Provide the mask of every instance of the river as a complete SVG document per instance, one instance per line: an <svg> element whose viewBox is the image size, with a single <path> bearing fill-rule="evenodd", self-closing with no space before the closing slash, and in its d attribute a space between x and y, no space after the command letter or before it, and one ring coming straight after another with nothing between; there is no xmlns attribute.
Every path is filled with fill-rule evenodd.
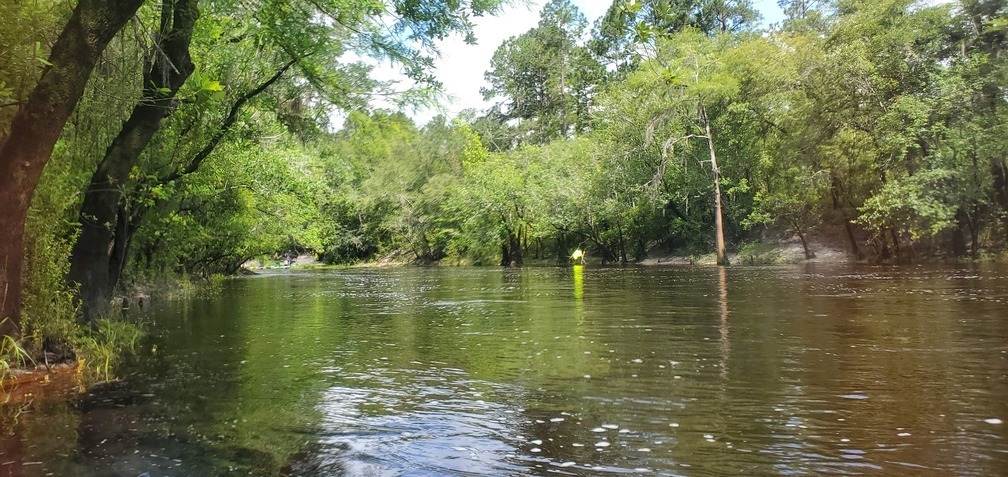
<svg viewBox="0 0 1008 477"><path fill-rule="evenodd" d="M142 355L122 372L123 382L100 387L77 400L34 403L6 416L0 450L0 475L158 476L277 475L782 475L1008 475L1008 340L1008 267L946 268L805 265L796 267L458 268L353 269L289 273L233 279L215 298L158 303Z"/></svg>

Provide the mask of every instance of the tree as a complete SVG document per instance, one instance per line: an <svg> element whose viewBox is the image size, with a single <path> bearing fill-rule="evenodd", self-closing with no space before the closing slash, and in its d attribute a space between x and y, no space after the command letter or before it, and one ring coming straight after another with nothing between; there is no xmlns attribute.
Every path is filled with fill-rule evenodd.
<svg viewBox="0 0 1008 477"><path fill-rule="evenodd" d="M666 37L690 29L706 34L738 32L752 26L760 17L749 0L729 0L711 1L689 0L638 0L632 1L614 0L596 28L597 49L600 54L608 48L610 54L618 52L628 52L634 49L633 44L648 43L658 37Z"/></svg>
<svg viewBox="0 0 1008 477"><path fill-rule="evenodd" d="M481 13L494 5L464 5L450 3L438 6L441 16L407 2L393 4L398 22L391 33L384 33L376 16L383 11L328 2L286 4L267 2L230 25L242 33L225 39L219 29L204 29L207 56L223 56L220 49L239 49L273 66L261 82L242 93L211 77L206 64L195 93L196 100L209 96L219 100L234 92L231 109L206 144L175 170L153 181L168 184L198 169L234 123L241 108L279 80L293 65L306 86L314 89L323 100L338 105L352 103L353 97L376 87L377 83L358 77L354 67L343 67L337 58L348 49L402 62L413 77L430 80L423 70L433 39L455 29L468 30L467 12ZM93 176L80 213L82 232L74 250L70 275L79 284L84 316L87 320L107 313L109 300L129 256L130 242L148 207L138 205L135 191L152 187L134 180L136 166L152 138L161 128L163 119L176 109L178 92L194 69L189 52L198 16L195 0L176 0L163 2L160 27L147 55L156 59L144 73L143 94ZM214 12L214 26L220 26L220 17L234 19L229 12ZM413 32L407 39L400 36L408 30ZM332 22L320 22L318 18L330 18Z"/></svg>
<svg viewBox="0 0 1008 477"><path fill-rule="evenodd" d="M147 65L142 74L142 90L139 99L119 133L112 141L92 177L80 211L81 232L73 251L69 278L79 284L83 316L88 320L107 314L112 290L117 283L127 260L130 238L136 225L123 199L130 175L136 162L160 127L162 122L176 107L176 96L195 68L189 50L199 12L197 0L164 0L161 5L159 27L146 55Z"/></svg>
<svg viewBox="0 0 1008 477"><path fill-rule="evenodd" d="M589 120L588 105L595 91L594 87L603 77L601 66L593 60L588 50L579 43L587 23L585 18L569 0L552 0L543 9L541 19L537 27L519 36L508 39L494 52L490 70L484 74L491 87L483 90L484 99L502 98L503 102L498 107L503 121L517 120L526 121L527 139L533 143L541 143L585 130Z"/></svg>
<svg viewBox="0 0 1008 477"><path fill-rule="evenodd" d="M460 217L459 236L454 245L454 254L470 256L478 263L492 263L495 251L498 264L502 266L517 266L523 263L523 242L526 238L529 226L534 221L531 195L528 193L530 180L528 155L522 154L529 146L524 147L513 153L487 153L476 135L471 135L463 156L462 181L451 194L449 208L455 216Z"/></svg>
<svg viewBox="0 0 1008 477"><path fill-rule="evenodd" d="M0 326L0 333L7 335L19 334L21 301L24 227L31 198L63 127L83 93L84 87L95 65L108 43L140 7L142 0L82 0L77 5L49 54L47 65L24 105L13 119L8 133L0 139L0 203L5 204L0 214L0 318L6 320Z"/></svg>
<svg viewBox="0 0 1008 477"><path fill-rule="evenodd" d="M778 5L785 15L785 27L789 29L796 29L805 28L805 24L813 25L821 20L822 13L820 9L824 6L823 0L778 0Z"/></svg>
<svg viewBox="0 0 1008 477"><path fill-rule="evenodd" d="M918 196L912 190L930 183L942 174L933 175L940 163L936 154L945 138L949 102L941 99L941 78L947 74L947 55L951 52L947 34L950 15L946 7L921 8L903 0L882 2L849 1L837 3L838 15L822 46L824 54L817 73L809 69L802 81L809 104L807 110L818 144L811 158L830 173L835 209L858 214L857 221L868 229L878 258L911 259L919 239L933 237L931 225L922 227L903 200ZM949 224L949 220L941 219L931 224ZM941 194L928 193L927 201ZM938 211L920 201L917 205ZM853 233L848 229L853 248Z"/></svg>
<svg viewBox="0 0 1008 477"><path fill-rule="evenodd" d="M746 225L764 224L768 225L779 224L785 225L799 237L806 259L815 259L815 252L810 248L807 238L808 230L822 220L820 210L827 184L824 171L812 171L792 167L772 175L774 182L755 194L753 211L746 220Z"/></svg>
<svg viewBox="0 0 1008 477"><path fill-rule="evenodd" d="M643 63L637 72L630 76L623 87L616 90L607 103L616 116L609 120L618 124L625 117L644 126L643 141L636 152L647 155L656 154L658 158L651 183L659 190L671 171L687 171L686 167L674 166L676 161L696 160L709 165L710 174L707 179L712 193L712 211L715 235L715 250L719 264L727 264L723 217L721 168L718 161L718 142L726 141L714 125L729 107L739 90L739 83L725 64L724 54L734 43L729 36L707 37L697 32L687 32L673 36L670 40L660 40L654 57ZM702 141L703 151L694 146L694 141Z"/></svg>

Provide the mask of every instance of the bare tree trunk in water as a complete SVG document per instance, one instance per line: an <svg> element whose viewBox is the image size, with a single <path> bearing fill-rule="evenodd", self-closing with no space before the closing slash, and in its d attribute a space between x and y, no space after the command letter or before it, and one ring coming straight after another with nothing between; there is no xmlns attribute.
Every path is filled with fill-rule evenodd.
<svg viewBox="0 0 1008 477"><path fill-rule="evenodd" d="M80 0L52 48L48 61L35 88L31 92L25 104L12 121L8 135L0 140L0 252L0 320L7 319L0 324L0 334L15 336L20 335L24 226L32 196L66 122L82 96L85 85L103 51L114 36L136 12L144 0Z"/></svg>
<svg viewBox="0 0 1008 477"><path fill-rule="evenodd" d="M890 259L892 255L889 247L888 242L884 234L880 234L872 240L876 244L876 248L880 251L877 260L885 260Z"/></svg>
<svg viewBox="0 0 1008 477"><path fill-rule="evenodd" d="M705 107L701 104L700 109L701 117L704 122L710 157L714 178L715 213L716 252L718 265L729 265L726 253L725 239L723 229L721 192L719 183L720 173L717 161L709 119L707 115Z"/></svg>

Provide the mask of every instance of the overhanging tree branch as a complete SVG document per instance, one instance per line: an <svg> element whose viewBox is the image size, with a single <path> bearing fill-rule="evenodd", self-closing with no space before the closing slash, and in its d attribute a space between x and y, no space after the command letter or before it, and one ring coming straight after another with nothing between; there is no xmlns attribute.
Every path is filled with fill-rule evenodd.
<svg viewBox="0 0 1008 477"><path fill-rule="evenodd" d="M270 78L238 99L232 106L227 116L217 131L210 140L200 151L196 153L186 166L169 174L162 182L167 183L193 173L197 170L205 159L213 152L236 121L244 105L278 81L286 71L304 57L300 57L289 61Z"/></svg>

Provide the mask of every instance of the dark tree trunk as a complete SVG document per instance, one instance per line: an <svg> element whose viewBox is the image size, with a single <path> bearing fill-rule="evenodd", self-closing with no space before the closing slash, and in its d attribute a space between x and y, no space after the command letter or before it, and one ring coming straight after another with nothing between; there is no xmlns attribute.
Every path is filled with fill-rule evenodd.
<svg viewBox="0 0 1008 477"><path fill-rule="evenodd" d="M513 234L509 240L509 245L508 266L516 267L522 264L521 236L518 234Z"/></svg>
<svg viewBox="0 0 1008 477"><path fill-rule="evenodd" d="M507 232L507 237L501 247L501 266L508 267L516 267L521 265L522 259L521 248L522 242L520 226L519 230L513 231L509 229Z"/></svg>
<svg viewBox="0 0 1008 477"><path fill-rule="evenodd" d="M975 260L979 259L979 241L980 219L981 210L980 205L975 203L970 218L969 225L971 241L971 258Z"/></svg>
<svg viewBox="0 0 1008 477"><path fill-rule="evenodd" d="M901 249L898 234L895 227L890 227L889 231L892 239L893 247L893 253L895 258L897 262L902 262L904 259Z"/></svg>
<svg viewBox="0 0 1008 477"><path fill-rule="evenodd" d="M164 0L162 4L161 21L158 35L149 55L156 59L145 69L142 96L117 136L111 143L90 182L80 212L81 231L71 256L70 278L80 285L79 294L82 304L83 320L89 321L108 312L110 299L125 264L131 230L135 229L130 216L130 198L126 193L130 174L142 153L160 127L163 120L175 107L177 92L194 70L189 51L194 25L198 17L197 0Z"/></svg>
<svg viewBox="0 0 1008 477"><path fill-rule="evenodd" d="M953 254L957 257L964 257L967 253L967 249L965 235L965 231L968 227L968 221L966 217L967 214L960 208L956 213L955 217L957 223L952 232L952 246Z"/></svg>
<svg viewBox="0 0 1008 477"><path fill-rule="evenodd" d="M1002 158L996 158L991 160L991 169L993 177L993 192L994 202L1000 206L1002 213L1002 224L1004 235L1003 239L1006 245L1008 245L1008 161Z"/></svg>
<svg viewBox="0 0 1008 477"><path fill-rule="evenodd" d="M67 120L80 99L88 79L103 51L114 36L136 12L144 0L80 0L52 49L47 65L25 104L12 121L9 134L0 141L0 206L0 320L7 318L0 326L0 334L16 336L20 333L21 283L23 255L23 236L25 221L32 196L47 162Z"/></svg>
<svg viewBox="0 0 1008 477"><path fill-rule="evenodd" d="M841 185L839 179L834 177L831 182L831 189L832 201L834 210L840 212L841 219L843 222L848 240L851 247L851 251L856 260L861 260L863 257L859 248L857 242L851 223L850 219L842 209L840 198L840 193Z"/></svg>
<svg viewBox="0 0 1008 477"><path fill-rule="evenodd" d="M851 224L851 220L845 214L841 216L844 223L846 234L850 243L853 254L857 260L861 260L863 256L858 246L856 238Z"/></svg>
<svg viewBox="0 0 1008 477"><path fill-rule="evenodd" d="M622 229L622 227L618 225L617 230L619 238L619 249L621 264L626 265L628 262L625 244L625 241Z"/></svg>
<svg viewBox="0 0 1008 477"><path fill-rule="evenodd" d="M796 232L801 242L804 251L805 259L810 260L816 258L816 256L812 250L809 247L806 240L804 235L801 229L797 227L795 227Z"/></svg>
<svg viewBox="0 0 1008 477"><path fill-rule="evenodd" d="M564 241L565 234L563 230L558 230L556 240L556 253L557 265L560 266L565 265L567 257L565 251Z"/></svg>
<svg viewBox="0 0 1008 477"><path fill-rule="evenodd" d="M879 252L878 260L882 261L887 260L892 256L888 243L884 234L880 234L874 241L877 245Z"/></svg>

